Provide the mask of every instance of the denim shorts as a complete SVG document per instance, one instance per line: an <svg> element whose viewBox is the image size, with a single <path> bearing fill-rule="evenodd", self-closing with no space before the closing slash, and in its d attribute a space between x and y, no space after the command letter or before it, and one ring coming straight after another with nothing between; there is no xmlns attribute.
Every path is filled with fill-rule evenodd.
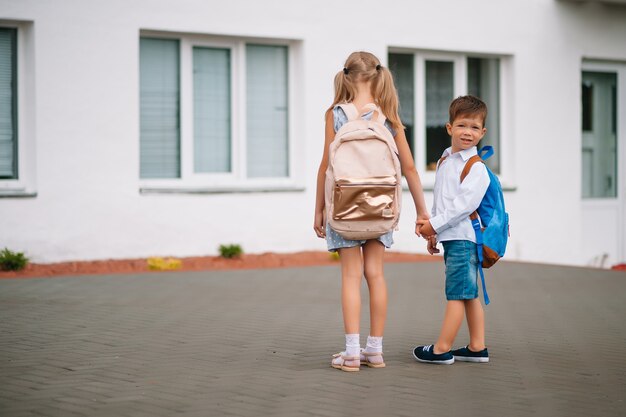
<svg viewBox="0 0 626 417"><path fill-rule="evenodd" d="M452 240L450 241L443 241L446 278L445 289L447 300L468 300L478 298L477 271L477 248L475 243L467 240Z"/></svg>
<svg viewBox="0 0 626 417"><path fill-rule="evenodd" d="M359 246L363 246L368 240L350 240L344 238L327 224L326 227L326 240L329 253L330 252L335 252L342 248L347 248ZM388 250L394 242L393 239L393 230L375 239L373 239L380 241Z"/></svg>

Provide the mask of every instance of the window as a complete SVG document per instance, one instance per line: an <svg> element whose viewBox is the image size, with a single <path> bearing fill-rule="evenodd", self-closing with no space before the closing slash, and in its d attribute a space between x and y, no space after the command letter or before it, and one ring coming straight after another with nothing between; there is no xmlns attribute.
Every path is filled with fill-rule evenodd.
<svg viewBox="0 0 626 417"><path fill-rule="evenodd" d="M469 57L467 63L468 93L481 98L488 105L488 115L486 123L487 132L481 141L479 146L491 145L496 152L487 162L491 169L496 173L500 172L500 152L497 152L500 148L500 60L497 58L475 58Z"/></svg>
<svg viewBox="0 0 626 417"><path fill-rule="evenodd" d="M415 153L414 144L415 108L414 104L415 92L414 83L415 85L414 58L412 54L389 54L389 65L394 77L394 82L398 91L400 106L399 111L401 120L405 128L405 132L407 140L413 154Z"/></svg>
<svg viewBox="0 0 626 417"><path fill-rule="evenodd" d="M246 50L247 66L246 70L247 86L247 172L250 177L288 177L288 150L287 87L287 48L280 46L247 45Z"/></svg>
<svg viewBox="0 0 626 417"><path fill-rule="evenodd" d="M288 187L294 180L289 106L290 98L290 44L248 42L244 40L194 36L145 36L140 37L140 176L144 186L150 187L156 184L221 190L231 188L235 191L246 186L265 188L272 185Z"/></svg>
<svg viewBox="0 0 626 417"><path fill-rule="evenodd" d="M17 113L17 30L12 28L0 28L0 180L14 179L18 179L18 146Z"/></svg>
<svg viewBox="0 0 626 417"><path fill-rule="evenodd" d="M450 146L450 139L445 128L449 118L448 110L450 102L457 96L471 94L479 97L485 101L488 107L487 132L479 146L492 145L496 153L486 162L495 173L501 172L500 138L501 134L500 100L501 86L500 71L501 59L496 57L483 57L458 54L409 52L391 52L388 57L389 67L393 74L399 93L401 119L407 128L407 139L416 159L416 164L420 171L434 171L443 151ZM426 183L432 182L435 178L427 172Z"/></svg>
<svg viewBox="0 0 626 417"><path fill-rule="evenodd" d="M445 127L448 120L448 108L450 103L454 97L454 67L452 62L440 61L433 61L425 61L425 103L426 121L425 125L426 135L426 156L427 170L435 170L437 162L446 148L450 146L450 140Z"/></svg>
<svg viewBox="0 0 626 417"><path fill-rule="evenodd" d="M179 43L175 40L153 39L141 39L140 50L140 99L141 111L140 115L141 137L141 162L140 166L142 178L180 178L180 130L179 117L180 107L179 98L180 94L179 77Z"/></svg>
<svg viewBox="0 0 626 417"><path fill-rule="evenodd" d="M231 159L231 119L230 110L231 106L230 75L230 50L222 48L193 47L194 81L194 171L203 173L230 172L232 168Z"/></svg>
<svg viewBox="0 0 626 417"><path fill-rule="evenodd" d="M36 125L35 114L35 80L33 23L24 21L16 22L0 21L0 197L36 197L36 154L34 129Z"/></svg>
<svg viewBox="0 0 626 417"><path fill-rule="evenodd" d="M582 195L585 199L599 198L616 198L618 187L617 141L617 73L607 72L582 71L582 89L581 93L582 107Z"/></svg>

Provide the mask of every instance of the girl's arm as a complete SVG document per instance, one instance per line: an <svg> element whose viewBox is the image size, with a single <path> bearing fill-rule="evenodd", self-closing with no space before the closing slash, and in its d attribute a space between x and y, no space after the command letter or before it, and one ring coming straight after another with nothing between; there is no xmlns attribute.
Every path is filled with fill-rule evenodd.
<svg viewBox="0 0 626 417"><path fill-rule="evenodd" d="M416 211L416 220L426 220L430 218L430 215L426 206L423 190L420 178L415 166L414 160L403 129L399 129L394 139L398 148L402 172L407 181L409 189L415 205ZM416 235L421 236L418 225L416 223L415 231Z"/></svg>
<svg viewBox="0 0 626 417"><path fill-rule="evenodd" d="M325 238L325 220L324 216L325 202L325 177L328 164L328 152L330 143L333 141L335 135L333 114L332 109L326 112L325 135L325 140L323 154L318 171L315 209L314 224L314 230L317 236L321 238Z"/></svg>

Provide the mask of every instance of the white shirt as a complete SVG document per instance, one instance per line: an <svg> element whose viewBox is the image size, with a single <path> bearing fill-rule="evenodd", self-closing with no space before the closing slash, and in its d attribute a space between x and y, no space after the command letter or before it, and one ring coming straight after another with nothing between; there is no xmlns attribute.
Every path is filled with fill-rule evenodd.
<svg viewBox="0 0 626 417"><path fill-rule="evenodd" d="M438 241L461 240L467 240L475 243L475 233L468 216L477 209L486 192L490 182L487 170L483 163L475 163L461 184L460 175L468 159L477 154L476 146L455 153L451 153L451 148L446 149L442 155L447 158L439 164L436 174L434 189L434 200L432 212L431 225L436 232Z"/></svg>

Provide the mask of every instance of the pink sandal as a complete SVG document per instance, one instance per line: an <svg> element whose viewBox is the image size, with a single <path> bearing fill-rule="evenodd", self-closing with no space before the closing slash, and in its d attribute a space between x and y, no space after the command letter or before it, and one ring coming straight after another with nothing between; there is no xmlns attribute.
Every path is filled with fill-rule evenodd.
<svg viewBox="0 0 626 417"><path fill-rule="evenodd" d="M331 363L331 367L344 371L349 372L355 372L360 370L360 358L357 356L353 357L351 356L347 356L345 352L339 352L341 353L334 354Z"/></svg>
<svg viewBox="0 0 626 417"><path fill-rule="evenodd" d="M383 352L367 352L363 349L361 349L360 362L362 365L366 365L371 368L382 368L386 367L383 358Z"/></svg>

